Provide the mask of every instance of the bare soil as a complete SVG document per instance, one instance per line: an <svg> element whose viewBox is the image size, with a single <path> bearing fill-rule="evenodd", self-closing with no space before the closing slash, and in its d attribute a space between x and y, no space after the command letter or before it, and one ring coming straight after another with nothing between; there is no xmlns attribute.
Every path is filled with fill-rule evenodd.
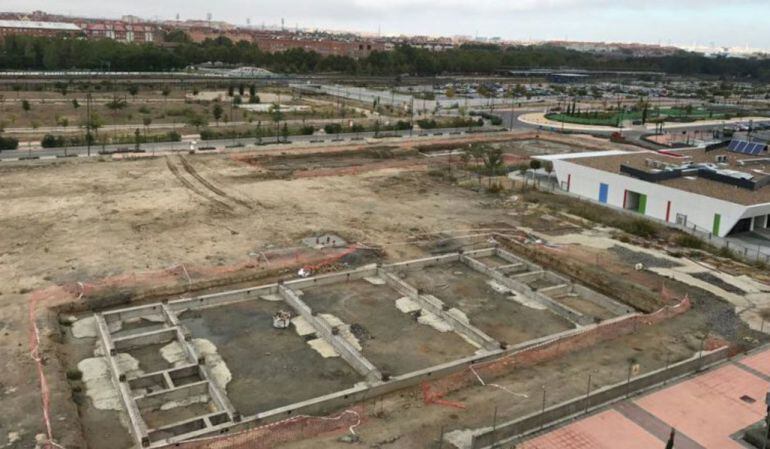
<svg viewBox="0 0 770 449"><path fill-rule="evenodd" d="M249 266L264 252L286 247L286 255L307 253L300 241L307 236L331 231L349 241L381 249L382 261L404 260L455 246L438 243L426 235L448 236L479 233L478 228L526 225L560 233L581 231L587 224L510 196L495 196L468 190L408 168L385 168L353 174L265 180L272 167L258 167L219 155L200 155L195 157L108 162L71 160L54 163L0 165L0 279L0 349L0 400L9 405L0 416L0 446L16 449L33 447L36 434L44 432L36 364L30 356L29 294L64 284L76 299L80 285L106 278L120 280L115 289L101 295L82 298L94 309L133 300L133 290L120 287L155 274L173 273L183 286L186 273L219 272L223 278L230 275L234 266ZM631 359L645 372L693 355L708 332L743 348L759 345L766 337L748 330L730 305L712 294L639 270L615 253L572 244L559 250L559 256L602 271L610 281L636 284L657 292L663 284L676 295L689 294L695 306L686 314L663 324L542 365L518 370L494 382L527 398L492 387L474 387L454 393L447 398L465 403L465 410L424 405L419 389L400 391L370 404L371 418L358 430L366 444L383 447L426 448L436 444L441 431L490 424L496 404L501 420L539 409L545 384L548 405L584 393L589 372L596 387L624 379ZM51 391L51 413L54 437L67 447L122 448L130 445L116 413L93 410L75 381L68 381L65 374L71 363L93 351L93 341L79 348L67 345L68 333L60 334L56 314L40 303L36 313L43 343L44 368ZM279 361L262 367L246 363L242 369L243 387L233 383L231 397L242 395L255 411L278 403L298 389L298 397L318 391L311 381L306 390L293 381L283 385L281 375L307 365L314 352L289 335L269 339L279 347L263 357ZM399 345L385 344L400 328L392 323L412 324L407 316L376 318L385 313L401 314L391 303L395 297L352 290L362 307L339 307L339 292L318 298L316 306L327 300L329 310L350 324L356 323L378 343L385 364L400 372L425 362L398 356ZM500 338L512 342L566 328L552 316L504 310L480 282L469 280L467 292L440 289L434 294L443 300L460 304L469 294L485 305L468 315L483 331L484 316L500 315L510 323L499 328ZM249 357L236 341L244 337L247 346L274 332L228 312L212 309L211 316L200 316L200 329L221 340L223 357ZM350 447L330 435L286 446L291 448ZM270 375L274 391L259 402L245 394ZM762 278L767 275L749 267L718 259L719 268ZM436 350L454 358L456 349L442 333ZM271 310L238 310L257 322ZM323 381L348 384L353 378L342 372ZM9 432L17 432L20 440L10 443ZM427 289L438 284L432 279L424 279ZM323 367L322 371L336 373L334 367ZM221 322L235 323L231 330Z"/></svg>

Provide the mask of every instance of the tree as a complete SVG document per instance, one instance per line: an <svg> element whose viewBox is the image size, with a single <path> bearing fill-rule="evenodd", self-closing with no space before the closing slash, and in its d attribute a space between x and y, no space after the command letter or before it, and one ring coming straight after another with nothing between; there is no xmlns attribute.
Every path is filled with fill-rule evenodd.
<svg viewBox="0 0 770 449"><path fill-rule="evenodd" d="M256 96L256 86L253 84L252 83L249 87L249 96L252 98Z"/></svg>
<svg viewBox="0 0 770 449"><path fill-rule="evenodd" d="M260 145L262 144L263 131L262 130L261 121L258 121L255 133L257 140L257 144Z"/></svg>
<svg viewBox="0 0 770 449"><path fill-rule="evenodd" d="M114 113L118 111L127 107L127 102L123 99L117 96L113 96L112 100L111 100L104 105Z"/></svg>
<svg viewBox="0 0 770 449"><path fill-rule="evenodd" d="M24 112L27 113L31 110L31 105L29 101L25 99L23 101L22 99L21 105Z"/></svg>
<svg viewBox="0 0 770 449"><path fill-rule="evenodd" d="M86 117L86 118L82 124L86 129L86 139L87 143L92 144L96 141L94 135L98 135L98 129L103 126L103 121L101 117L96 113L91 113L90 117Z"/></svg>
<svg viewBox="0 0 770 449"><path fill-rule="evenodd" d="M285 121L281 130L281 134L285 143L286 141L287 143L289 135L289 131L288 126L286 122Z"/></svg>
<svg viewBox="0 0 770 449"><path fill-rule="evenodd" d="M152 118L149 116L144 116L142 120L145 131L145 138L147 135L149 126L152 124Z"/></svg>
<svg viewBox="0 0 770 449"><path fill-rule="evenodd" d="M192 113L187 116L187 124L194 127L199 131L201 127L206 126L208 122L205 117L197 113Z"/></svg>
<svg viewBox="0 0 770 449"><path fill-rule="evenodd" d="M218 127L219 125L219 121L221 118L223 114L223 109L220 103L216 102L212 109L212 114L217 124Z"/></svg>
<svg viewBox="0 0 770 449"><path fill-rule="evenodd" d="M488 175L494 176L502 165L502 159L503 153L502 149L495 147L491 147L487 146L484 150L482 154L485 170Z"/></svg>
<svg viewBox="0 0 770 449"><path fill-rule="evenodd" d="M77 99L73 98L72 101L72 105L74 109L78 109L80 106L80 105Z"/></svg>
<svg viewBox="0 0 770 449"><path fill-rule="evenodd" d="M166 105L167 99L171 92L171 90L169 86L164 86L162 89L161 93L164 98L164 106Z"/></svg>
<svg viewBox="0 0 770 449"><path fill-rule="evenodd" d="M130 84L132 85L129 85L127 90L129 94L133 97L136 97L139 91L139 89L138 85L134 84Z"/></svg>
<svg viewBox="0 0 770 449"><path fill-rule="evenodd" d="M533 170L537 170L541 168L542 166L542 164L540 160L536 159L531 159L529 164L531 169Z"/></svg>
<svg viewBox="0 0 770 449"><path fill-rule="evenodd" d="M228 87L227 94L230 98L231 97L234 95L234 87L233 85L229 85Z"/></svg>
<svg viewBox="0 0 770 449"><path fill-rule="evenodd" d="M244 84L240 83L238 87L239 96L243 96L245 92L245 88Z"/></svg>
<svg viewBox="0 0 770 449"><path fill-rule="evenodd" d="M275 131L276 138L277 143L280 135L279 130L279 123L284 119L284 115L280 108L280 104L273 104L269 110L271 118L275 124L276 128L276 133Z"/></svg>

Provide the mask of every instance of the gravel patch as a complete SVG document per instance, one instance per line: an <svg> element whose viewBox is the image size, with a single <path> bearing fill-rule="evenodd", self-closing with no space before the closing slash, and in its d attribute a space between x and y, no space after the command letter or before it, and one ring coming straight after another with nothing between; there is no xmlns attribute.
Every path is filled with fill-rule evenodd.
<svg viewBox="0 0 770 449"><path fill-rule="evenodd" d="M622 261L631 265L635 265L638 263L642 263L646 267L671 268L684 266L682 264L675 262L643 252L632 250L622 246L615 245L608 249L610 251L619 257Z"/></svg>
<svg viewBox="0 0 770 449"><path fill-rule="evenodd" d="M700 272L698 273L691 273L691 277L692 276L703 281L707 282L728 292L737 294L741 295L745 295L747 292L731 284L726 282L718 277L708 272Z"/></svg>

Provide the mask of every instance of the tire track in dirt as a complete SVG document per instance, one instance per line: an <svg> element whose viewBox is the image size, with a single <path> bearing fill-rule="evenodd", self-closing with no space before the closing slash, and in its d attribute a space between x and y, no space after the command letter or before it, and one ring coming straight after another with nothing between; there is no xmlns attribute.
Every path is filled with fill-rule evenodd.
<svg viewBox="0 0 770 449"><path fill-rule="evenodd" d="M186 172L190 174L194 178L208 190L216 195L248 209L252 210L254 206L243 200L228 194L224 191L214 185L203 177L189 162L185 157L179 154L179 158Z"/></svg>
<svg viewBox="0 0 770 449"><path fill-rule="evenodd" d="M229 211L232 211L233 206L217 198L205 193L202 189L198 188L194 183L189 180L180 172L179 167L175 165L170 156L166 156L166 163L168 168L172 173L180 182L187 189L208 201L215 203L216 205Z"/></svg>

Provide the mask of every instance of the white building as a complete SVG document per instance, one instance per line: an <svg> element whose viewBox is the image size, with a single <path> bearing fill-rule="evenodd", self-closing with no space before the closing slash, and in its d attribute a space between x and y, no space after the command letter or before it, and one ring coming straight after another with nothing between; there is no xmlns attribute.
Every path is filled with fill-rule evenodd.
<svg viewBox="0 0 770 449"><path fill-rule="evenodd" d="M733 140L729 148L672 150L659 152L649 151L628 152L624 151L611 151L541 156L537 159L551 161L560 186L567 191L593 201L638 212L643 215L709 232L720 237L743 232L753 231L770 234L770 159L766 144L740 144Z"/></svg>

